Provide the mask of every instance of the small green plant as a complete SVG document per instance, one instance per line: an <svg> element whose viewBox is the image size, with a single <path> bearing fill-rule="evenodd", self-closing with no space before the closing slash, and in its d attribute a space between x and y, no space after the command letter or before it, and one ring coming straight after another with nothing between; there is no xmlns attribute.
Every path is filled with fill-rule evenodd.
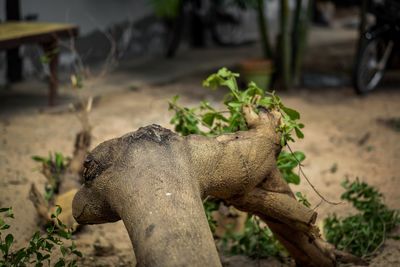
<svg viewBox="0 0 400 267"><path fill-rule="evenodd" d="M300 192L296 192L296 196L298 201L305 206L309 208L311 207L311 204L306 197L306 195L305 195Z"/></svg>
<svg viewBox="0 0 400 267"><path fill-rule="evenodd" d="M357 256L365 257L375 253L383 244L391 230L400 224L400 216L398 210L391 210L384 204L382 195L378 190L364 182L357 180L353 182L346 180L341 185L347 190L342 194L341 198L349 202L357 209L359 213L354 215L343 218L338 217L334 214L324 220L324 231L327 241L333 244L340 250L346 250Z"/></svg>
<svg viewBox="0 0 400 267"><path fill-rule="evenodd" d="M237 255L239 254L248 256L254 258L264 258L270 256L277 257L282 255L285 250L281 245L278 240L277 241L268 227L262 227L260 224L260 218L253 216L249 216L246 221L244 231L243 233L236 233L230 230L228 230L224 236L221 241L223 250L228 253L233 255Z"/></svg>
<svg viewBox="0 0 400 267"><path fill-rule="evenodd" d="M229 133L248 129L242 111L243 107L247 105L253 107L254 111L258 112L257 107L262 106L265 108L278 110L282 116L281 123L277 130L282 132L281 145L284 146L290 141L294 141L293 132L299 138L305 137L301 129L305 126L299 122L300 115L297 111L287 107L283 104L280 98L273 92L265 92L251 81L246 89L240 91L236 80L239 74L232 72L225 68L221 68L217 73L211 75L203 82L203 86L213 89L223 86L229 88L229 93L224 97L224 101L227 111L219 111L211 106L208 102L202 101L199 107L190 108L182 107L177 104L179 97L175 96L169 103L169 110L173 110L175 114L171 120L171 124L175 125L175 131L184 136L191 134L198 134L208 136L213 136L225 133ZM278 167L286 181L289 183L299 184L300 180L299 175L293 171L305 158L304 153L299 151L291 153L282 151L278 159Z"/></svg>
<svg viewBox="0 0 400 267"><path fill-rule="evenodd" d="M292 153L289 153L285 151L282 151L278 157L277 162L278 169L279 169L287 183L290 183L298 185L300 182L300 176L294 172L294 169L299 166L304 159L305 159L305 155L304 153L300 151L296 151Z"/></svg>
<svg viewBox="0 0 400 267"><path fill-rule="evenodd" d="M10 228L10 224L6 223L5 219L10 218L14 218L12 208L0 208L0 213L4 214L0 220L0 266L4 267L19 266L17 267L32 266L44 266L47 262L47 266L51 266L51 257L57 248L60 250L62 257L60 257L54 265L56 267L68 266L70 267L77 266L77 262L76 257L70 257L73 256L82 257L82 253L77 249L75 243L72 241L70 245L66 246L63 239L70 240L72 235L70 230L60 221L58 217L62 211L61 207L57 206L56 212L50 216L55 221L48 226L45 234L42 234L38 231L34 234L27 245L19 249L13 249L13 244L15 243L14 236L10 233L3 237L4 231Z"/></svg>
<svg viewBox="0 0 400 267"><path fill-rule="evenodd" d="M221 68L217 73L211 75L203 82L203 86L214 90L220 87L226 87L230 90L224 98L224 104L227 110L220 111L213 107L207 101L202 101L198 107L191 108L179 106L178 104L179 96L175 96L169 103L169 110L176 112L171 120L171 124L175 125L175 131L184 136L191 134L197 134L207 136L215 136L221 134L235 132L241 130L245 132L248 128L242 111L244 106L251 106L255 112L259 112L257 108L261 106L269 110L277 110L281 115L281 122L277 129L282 135L280 143L283 147L290 141L294 141L294 134L299 138L305 137L301 129L305 126L299 122L300 115L297 111L287 107L283 104L280 98L273 92L266 92L257 86L254 82L250 82L246 89L240 90L237 81L239 74L232 72L225 68ZM244 254L253 257L257 256L262 257L278 255L282 249L277 240L274 239L270 230L266 227L260 227L259 219L251 215L246 222L244 232L240 234L229 232L223 237L223 242L225 250L229 250L231 254ZM290 152L282 151L279 156L277 161L277 165L287 183L300 184L300 176L294 172L295 167L300 167L301 162L305 159L304 153L300 151L292 152L289 147ZM211 212L218 209L218 204L215 202L205 201L204 205L207 217L211 230L214 232L216 224L212 217ZM303 201L303 204L310 204L304 197L298 201Z"/></svg>
<svg viewBox="0 0 400 267"><path fill-rule="evenodd" d="M53 198L54 194L58 192L59 184L60 186L61 177L67 166L67 158L62 155L64 154L57 152L53 153L55 154L49 153L49 157L33 156L32 157L33 160L42 164L41 172L45 175L48 181L45 187L45 194L44 196L47 201L49 201Z"/></svg>

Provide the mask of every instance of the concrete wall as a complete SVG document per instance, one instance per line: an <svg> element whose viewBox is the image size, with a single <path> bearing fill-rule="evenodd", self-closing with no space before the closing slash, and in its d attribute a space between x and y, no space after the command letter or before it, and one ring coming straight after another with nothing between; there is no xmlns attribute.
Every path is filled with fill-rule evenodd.
<svg viewBox="0 0 400 267"><path fill-rule="evenodd" d="M32 14L37 14L39 20L43 21L58 22L64 22L73 23L79 25L81 29L81 33L84 35L96 29L104 30L110 25L118 23L127 20L134 20L151 13L151 9L145 0L20 0L21 5L22 17ZM3 20L5 19L3 0L0 7L0 19Z"/></svg>
<svg viewBox="0 0 400 267"><path fill-rule="evenodd" d="M37 21L66 22L80 25L80 35L75 45L79 55L72 53L66 49L62 49L60 57L61 72L70 73L72 67L78 56L87 63L94 65L105 60L111 49L110 36L115 41L116 57L120 60L151 55L161 56L164 44L163 36L164 32L162 25L155 19L147 0L21 0L22 17L37 15ZM35 76L43 77L45 70L40 62L41 50L38 46L24 46L21 50L24 62L24 77ZM243 31L248 39L258 39L258 29L254 12L249 11L244 16ZM270 1L267 12L272 21L275 21L277 0ZM0 84L4 82L4 71L5 67L4 53L0 53ZM0 20L5 21L4 1L0 0Z"/></svg>
<svg viewBox="0 0 400 267"><path fill-rule="evenodd" d="M76 48L82 58L89 63L104 60L107 56L110 50L110 42L105 33L114 30L116 25L120 30L117 42L125 41L123 45L119 44L119 49L125 49L128 45L129 39L133 36L121 36L125 33L120 31L121 25L128 28L135 22L151 14L151 8L146 0L20 0L22 18L36 16L38 21L61 22L72 23L78 25L80 29L80 35L76 43ZM23 46L20 52L23 58L24 72L24 77L42 75L44 70L39 59L42 53L41 49L36 46ZM66 68L70 68L77 56L66 49L62 49L60 60L61 69ZM0 83L4 81L4 72L5 66L4 53L0 54ZM0 1L0 20L5 21L5 1ZM128 33L133 33L130 29ZM70 44L65 43L66 47Z"/></svg>

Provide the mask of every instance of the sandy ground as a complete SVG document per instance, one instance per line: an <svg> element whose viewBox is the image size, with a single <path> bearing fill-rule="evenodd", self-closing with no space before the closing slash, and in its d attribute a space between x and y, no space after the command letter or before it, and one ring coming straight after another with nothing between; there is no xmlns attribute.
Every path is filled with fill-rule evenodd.
<svg viewBox="0 0 400 267"><path fill-rule="evenodd" d="M375 186L385 194L386 202L391 208L400 209L399 177L400 169L400 134L379 121L400 116L400 88L387 88L377 91L365 98L356 97L350 88L335 88L337 89L313 90L299 89L295 92L282 94L284 101L287 105L300 111L305 125L305 139L294 143L291 148L305 151L307 158L304 169L313 183L326 198L337 202L342 191L340 184L346 177L353 180L357 177ZM0 206L13 206L16 218L12 230L21 245L37 228L37 215L28 198L28 191L31 183L35 183L41 189L46 179L36 170L37 164L31 160L31 155L47 155L49 151L59 151L66 155L71 155L74 137L80 127L79 122L74 114L69 113L55 114L35 113L11 115L4 113L0 116ZM221 93L211 93L200 86L204 74L188 77L170 85L138 88L101 99L92 112L90 118L93 127L93 146L103 141L135 130L141 126L154 123L171 128L167 102L173 95L180 94L184 105L192 105L205 98L215 105L221 98ZM78 246L84 253L86 258L82 264L88 266L125 266L134 263L128 236L122 222L87 227L76 237ZM372 266L400 266L400 242L388 241L382 252L372 262ZM323 203L317 210L321 219L334 212L343 216L352 211L347 205L331 206ZM292 187L294 191L305 192L312 204L317 205L320 200L303 178L301 185ZM224 258L225 266L256 266L260 264L243 257ZM270 261L261 261L261 266L272 263ZM95 242L101 249L96 249Z"/></svg>

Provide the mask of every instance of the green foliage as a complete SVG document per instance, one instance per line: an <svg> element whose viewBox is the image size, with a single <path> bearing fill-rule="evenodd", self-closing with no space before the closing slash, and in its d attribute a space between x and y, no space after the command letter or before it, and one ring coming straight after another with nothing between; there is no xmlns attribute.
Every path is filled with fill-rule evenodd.
<svg viewBox="0 0 400 267"><path fill-rule="evenodd" d="M285 179L287 183L292 183L298 185L300 182L300 177L298 174L294 173L294 169L303 161L304 161L305 157L304 153L300 151L296 151L292 153L289 153L285 151L281 151L281 152L278 157L277 161L277 165L280 171Z"/></svg>
<svg viewBox="0 0 400 267"><path fill-rule="evenodd" d="M178 16L179 11L179 7L181 3L182 0L149 0L150 3L153 8L156 15L161 18L174 18Z"/></svg>
<svg viewBox="0 0 400 267"><path fill-rule="evenodd" d="M298 201L305 206L309 208L311 207L311 204L306 197L306 195L304 195L300 192L296 192L296 196Z"/></svg>
<svg viewBox="0 0 400 267"><path fill-rule="evenodd" d="M50 168L52 172L56 173L60 173L65 169L66 165L66 158L60 152L56 152L53 154L49 153L49 156L47 157L43 157L35 155L36 156L32 156L32 159L35 161L40 162L46 165Z"/></svg>
<svg viewBox="0 0 400 267"><path fill-rule="evenodd" d="M33 156L32 157L33 160L42 164L42 173L47 177L48 181L45 188L45 198L48 202L53 198L54 194L58 192L58 189L60 182L61 177L67 166L67 158L62 155L64 154L57 152L53 154L49 153L49 157Z"/></svg>
<svg viewBox="0 0 400 267"><path fill-rule="evenodd" d="M353 182L346 181L341 184L347 190L342 194L341 198L349 202L358 210L357 214L343 218L337 217L335 214L328 217L324 222L324 231L327 241L335 245L339 249L348 251L357 256L367 256L372 254L379 249L384 242L389 232L400 224L400 216L398 210L391 210L384 204L382 194L373 187L364 182L357 180Z"/></svg>
<svg viewBox="0 0 400 267"><path fill-rule="evenodd" d="M282 103L281 99L272 92L266 92L257 86L254 82L250 82L248 86L243 90L239 90L237 82L238 74L232 72L225 68L222 68L216 73L209 76L203 83L204 86L212 89L216 89L223 86L228 88L229 92L224 98L224 104L228 111L219 111L214 108L206 101L202 101L199 107L190 108L182 107L177 104L179 97L175 96L169 103L169 110L176 112L171 120L171 124L175 125L175 131L185 136L191 134L198 134L206 136L213 136L225 133L230 133L248 129L242 111L243 107L247 105L253 107L254 111L258 112L257 106L262 106L265 108L278 110L282 116L281 123L277 130L282 133L281 146L286 145L288 141L294 141L293 133L299 138L305 137L301 130L305 126L299 122L300 115L297 111L287 107ZM288 183L299 184L300 180L299 176L293 171L305 158L304 153L297 151L292 154L282 151L278 159L278 167Z"/></svg>
<svg viewBox="0 0 400 267"><path fill-rule="evenodd" d="M259 218L253 216L249 216L246 221L245 228L243 233L235 233L232 231L228 231L222 239L222 246L225 251L231 254L235 255L239 254L248 256L254 258L264 258L270 256L280 256L284 249L280 244L273 236L271 232L268 227L261 227Z"/></svg>
<svg viewBox="0 0 400 267"><path fill-rule="evenodd" d="M42 234L38 231L31 238L29 242L26 246L19 249L13 249L13 244L15 243L14 236L8 233L3 240L3 231L10 228L10 225L6 223L5 218L14 218L12 208L0 208L0 213L6 213L0 220L0 266L4 267L19 266L17 267L32 266L43 266L46 262L49 267L51 263L51 257L56 250L59 249L62 255L53 266L59 267L66 266L72 267L77 265L76 257L71 257L74 255L78 257L82 257L82 253L77 249L75 243L71 240L71 245L67 246L64 242L64 239L69 240L71 239L71 231L57 218L62 211L61 207L58 206L55 213L51 216L56 223L52 223L46 228L46 233Z"/></svg>
<svg viewBox="0 0 400 267"><path fill-rule="evenodd" d="M228 111L219 111L213 107L207 101L202 101L198 107L189 108L178 106L179 96L175 96L169 103L169 110L173 110L175 113L171 120L171 124L175 125L175 131L184 136L192 134L197 134L207 136L215 136L221 134L235 132L241 130L245 132L248 128L242 111L244 106L251 106L254 111L258 113L258 107L261 106L269 110L277 110L282 116L281 123L277 130L282 133L281 145L285 146L288 141L294 141L294 134L299 138L303 138L304 136L301 130L305 125L299 123L300 115L297 111L287 107L283 104L280 98L273 92L265 92L253 82L249 83L246 89L240 90L237 81L239 74L232 72L225 68L221 68L217 73L211 75L203 82L203 86L214 90L220 87L226 87L230 90L224 98L224 105ZM260 227L259 219L255 217L249 217L246 222L245 229L243 234L239 234L229 231L222 239L224 248L233 254L242 254L254 257L276 256L283 250L278 241L274 239L270 230L266 227ZM277 160L277 165L281 172L284 178L288 183L299 184L300 178L298 174L294 173L294 169L299 166L305 158L304 153L299 151L291 153L282 151ZM213 233L216 227L216 223L211 216L211 212L218 209L218 203L207 201L204 204L207 218L211 229ZM303 196L298 200L307 206L309 203Z"/></svg>

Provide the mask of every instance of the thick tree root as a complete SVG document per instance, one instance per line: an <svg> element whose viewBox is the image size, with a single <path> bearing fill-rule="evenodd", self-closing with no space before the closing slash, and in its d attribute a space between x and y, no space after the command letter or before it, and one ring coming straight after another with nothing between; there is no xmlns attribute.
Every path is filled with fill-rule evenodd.
<svg viewBox="0 0 400 267"><path fill-rule="evenodd" d="M281 113L274 111L256 113L250 108L243 109L250 131L222 135L212 138L193 135L186 137L181 137L168 130L156 125L141 128L137 131L102 143L91 152L85 161L85 184L74 197L73 208L74 216L79 223L88 224L111 222L123 219L137 256L139 266L220 266L219 260L203 209L201 197L211 196L223 200L239 209L256 215L266 222L272 231L295 260L298 266L333 267L340 261L364 264L362 260L337 250L323 240L315 224L317 213L299 203L276 167L276 158L281 151L280 134L276 130L280 122Z"/></svg>
<svg viewBox="0 0 400 267"><path fill-rule="evenodd" d="M317 213L301 204L297 201L278 171L274 171L260 186L258 186L249 193L238 198L230 199L227 202L238 209L258 216L265 221L278 240L284 245L299 266L311 266L315 267L322 266L336 266L336 262L353 263L360 265L367 265L367 263L361 259L350 254L338 250L332 245L323 240L315 223L317 217ZM274 190L281 190L281 192L274 192L266 190L265 188L274 188ZM269 180L273 186L268 186Z"/></svg>

